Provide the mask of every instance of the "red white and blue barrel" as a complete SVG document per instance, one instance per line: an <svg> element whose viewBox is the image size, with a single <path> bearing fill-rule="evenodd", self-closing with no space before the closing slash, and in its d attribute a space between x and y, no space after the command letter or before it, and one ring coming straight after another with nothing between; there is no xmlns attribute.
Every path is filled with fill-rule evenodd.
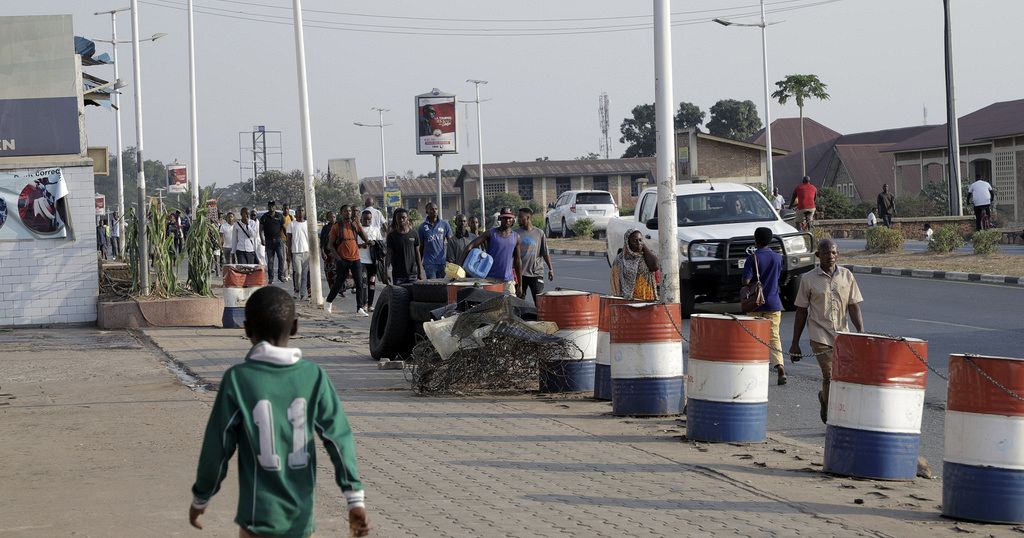
<svg viewBox="0 0 1024 538"><path fill-rule="evenodd" d="M927 370L927 341L911 338L904 339L875 335L840 332L834 342L834 358L829 396L823 471L844 476L890 480L912 480L916 477Z"/></svg>
<svg viewBox="0 0 1024 538"><path fill-rule="evenodd" d="M599 296L593 293L573 290L558 290L537 295L537 312L539 321L552 321L559 327L555 335L574 343L577 349L571 356L561 357L543 362L540 366L540 392L570 392L593 391L594 387L596 359L599 310Z"/></svg>
<svg viewBox="0 0 1024 538"><path fill-rule="evenodd" d="M611 376L611 353L610 342L611 306L615 304L626 304L635 302L634 300L613 296L601 296L599 303L599 315L596 357L594 391L594 398L601 400L612 400Z"/></svg>
<svg viewBox="0 0 1024 538"><path fill-rule="evenodd" d="M942 514L953 518L998 523L1024 524L1024 401L1018 398L1024 394L1024 359L955 354L950 356L948 390L946 406Z"/></svg>
<svg viewBox="0 0 1024 538"><path fill-rule="evenodd" d="M770 342L771 325L769 320L745 316L729 316L714 314L696 314L691 317L688 370L686 374L687 408L687 438L694 440L713 442L760 442L767 438L769 359L769 349L752 335L764 342Z"/></svg>
<svg viewBox="0 0 1024 538"><path fill-rule="evenodd" d="M680 334L682 319L679 304L642 303L620 304L611 305L610 334L612 407L614 416L667 416L680 414L684 403L683 389L682 339Z"/></svg>
<svg viewBox="0 0 1024 538"><path fill-rule="evenodd" d="M265 272L262 266L252 265L236 266L245 269L237 270L235 265L224 265L222 269L223 281L223 296L225 304L222 317L222 324L224 328L240 328L244 326L245 318L245 302L259 288L267 285Z"/></svg>

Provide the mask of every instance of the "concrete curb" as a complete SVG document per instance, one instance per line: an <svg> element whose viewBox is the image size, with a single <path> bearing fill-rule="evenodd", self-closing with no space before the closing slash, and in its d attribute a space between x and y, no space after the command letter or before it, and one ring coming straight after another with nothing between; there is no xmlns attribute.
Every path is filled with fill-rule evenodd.
<svg viewBox="0 0 1024 538"><path fill-rule="evenodd" d="M963 282L973 282L1020 287L1024 287L1024 278L1015 276L945 271L937 270L868 266L848 264L840 264L855 273L870 274L924 279L945 280ZM605 257L605 252L594 251L551 249L550 253L554 255L593 257Z"/></svg>

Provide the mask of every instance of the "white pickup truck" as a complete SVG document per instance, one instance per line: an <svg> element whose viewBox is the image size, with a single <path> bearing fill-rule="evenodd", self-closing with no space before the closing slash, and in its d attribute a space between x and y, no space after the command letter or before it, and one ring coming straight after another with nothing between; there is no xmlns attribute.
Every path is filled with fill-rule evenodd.
<svg viewBox="0 0 1024 538"><path fill-rule="evenodd" d="M755 228L769 227L775 235L770 247L784 257L779 283L780 297L786 310L793 310L801 275L814 267L814 239L810 233L800 232L786 222L795 218L791 209L777 213L761 192L749 185L729 183L694 183L677 185L677 233L679 246L681 307L685 318L692 314L696 303L738 303L743 267L749 248L753 246ZM607 229L607 258L610 265L623 246L624 234L631 229L639 230L650 248L657 251L658 239L657 188L649 188L641 192L633 216L610 219Z"/></svg>

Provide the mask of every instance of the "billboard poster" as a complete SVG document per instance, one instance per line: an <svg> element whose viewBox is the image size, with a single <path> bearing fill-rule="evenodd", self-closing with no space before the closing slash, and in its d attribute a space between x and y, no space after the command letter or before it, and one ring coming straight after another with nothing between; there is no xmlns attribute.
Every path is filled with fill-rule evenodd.
<svg viewBox="0 0 1024 538"><path fill-rule="evenodd" d="M415 100L418 129L417 134L417 154L434 154L457 153L456 114L456 95L443 93L436 90L430 93L416 96Z"/></svg>
<svg viewBox="0 0 1024 538"><path fill-rule="evenodd" d="M188 190L187 166L183 165L171 165L166 166L167 178L167 193L186 193Z"/></svg>
<svg viewBox="0 0 1024 538"><path fill-rule="evenodd" d="M208 199L206 203L208 218L219 219L218 203L216 199Z"/></svg>
<svg viewBox="0 0 1024 538"><path fill-rule="evenodd" d="M402 207L402 198L401 191L396 188L389 188L384 191L384 203L385 207L394 208L398 208Z"/></svg>
<svg viewBox="0 0 1024 538"><path fill-rule="evenodd" d="M99 216L103 216L106 212L105 195L96 193L95 198L95 215Z"/></svg>
<svg viewBox="0 0 1024 538"><path fill-rule="evenodd" d="M60 168L47 168L14 173L0 173L0 241L13 241L56 238L63 238L67 236L66 225L66 210L60 200L69 193Z"/></svg>

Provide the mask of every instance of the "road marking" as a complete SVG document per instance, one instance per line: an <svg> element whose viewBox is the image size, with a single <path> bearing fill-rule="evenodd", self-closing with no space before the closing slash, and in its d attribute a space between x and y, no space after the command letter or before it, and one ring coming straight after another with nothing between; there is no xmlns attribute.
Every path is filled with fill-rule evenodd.
<svg viewBox="0 0 1024 538"><path fill-rule="evenodd" d="M989 331L996 331L999 329L962 324L938 321L909 318L908 317L908 321L943 325Z"/></svg>

